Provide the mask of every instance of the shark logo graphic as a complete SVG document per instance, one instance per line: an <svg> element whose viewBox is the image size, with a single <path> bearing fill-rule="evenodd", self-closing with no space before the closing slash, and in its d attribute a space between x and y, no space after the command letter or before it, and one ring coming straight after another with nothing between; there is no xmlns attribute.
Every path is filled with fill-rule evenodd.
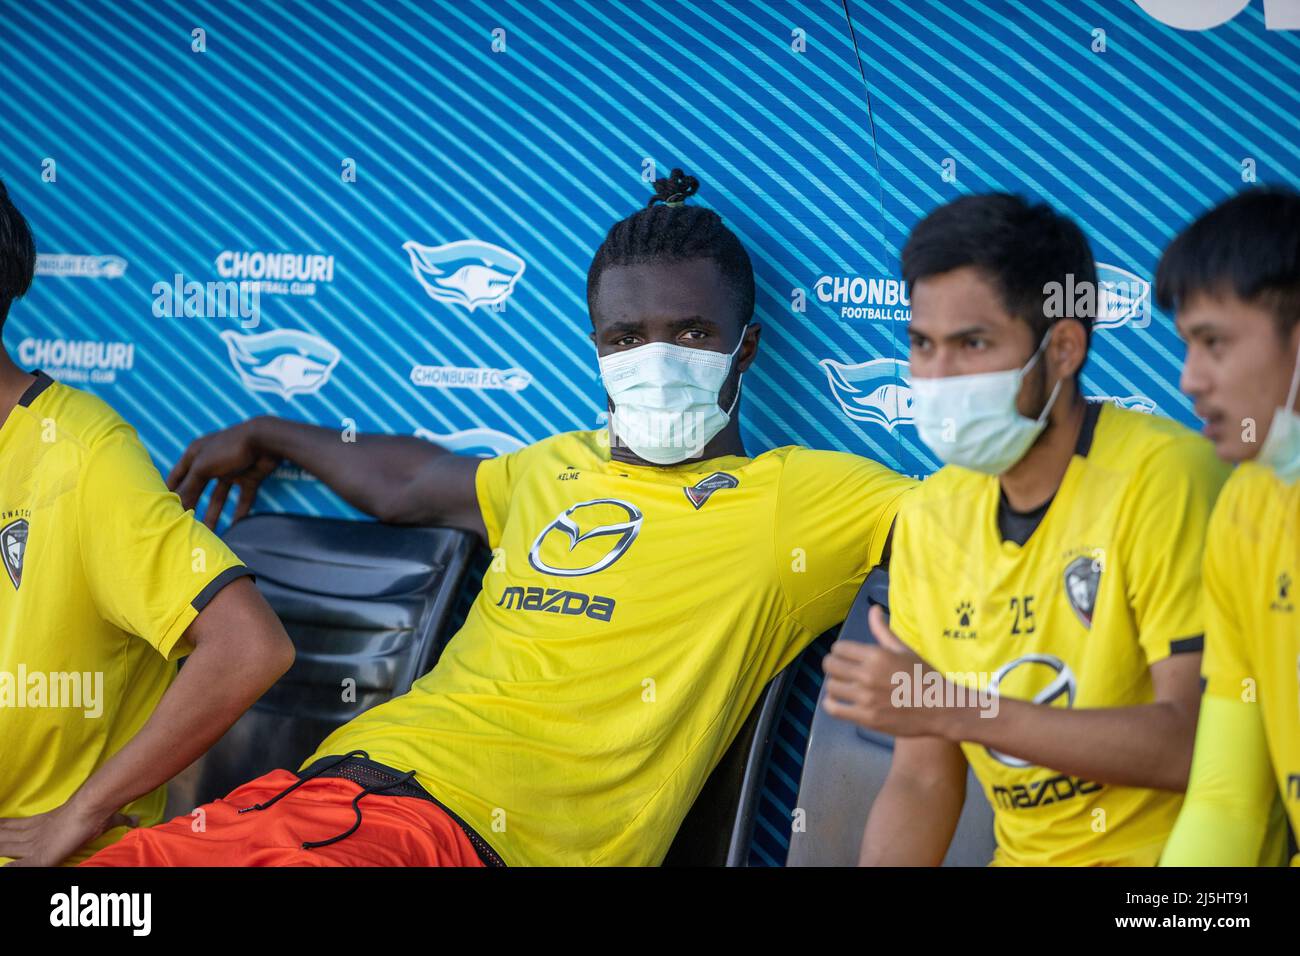
<svg viewBox="0 0 1300 956"><path fill-rule="evenodd" d="M227 346L232 364L244 385L254 391L273 392L287 399L295 395L315 393L327 382L342 354L335 347L320 337L299 330L281 330L245 335L228 330L219 333Z"/></svg>
<svg viewBox="0 0 1300 956"><path fill-rule="evenodd" d="M467 455L472 454L482 458L489 458L509 453L523 447L525 443L505 433L493 429L480 427L440 434L424 428L415 429L415 437L433 442L453 452Z"/></svg>
<svg viewBox="0 0 1300 956"><path fill-rule="evenodd" d="M890 358L881 358L853 365L848 365L829 359L823 359L818 363L826 372L832 393L847 416L855 420L877 424L892 433L897 426L912 423L912 394L908 377L908 363Z"/></svg>
<svg viewBox="0 0 1300 956"><path fill-rule="evenodd" d="M16 590L20 587L23 571L25 551L30 526L26 519L19 519L10 523L0 530L0 554L9 577Z"/></svg>
<svg viewBox="0 0 1300 956"><path fill-rule="evenodd" d="M1150 323L1150 283L1131 272L1116 266L1098 262L1096 266L1098 283L1096 309L1096 319L1093 324L1093 329L1110 329L1129 324L1136 328L1146 328Z"/></svg>
<svg viewBox="0 0 1300 956"><path fill-rule="evenodd" d="M465 307L471 314L479 305L490 306L504 302L511 294L525 267L524 261L517 256L497 246L476 240L460 240L437 246L425 246L412 241L405 242L402 247L408 252L414 276L432 298Z"/></svg>
<svg viewBox="0 0 1300 956"><path fill-rule="evenodd" d="M561 576L581 576L599 572L613 564L629 549L641 530L643 515L635 506L617 499L605 498L580 502L567 509L542 530L531 546L528 557L530 565L536 570L546 574ZM561 568L552 566L542 559L540 552L545 541L554 532L558 532L568 543L568 551L572 552L580 544L595 538L612 537L616 539L612 548L591 564L575 568ZM625 520L597 526L585 532L580 531L575 514L582 509L604 505L623 509L627 516Z"/></svg>
<svg viewBox="0 0 1300 956"><path fill-rule="evenodd" d="M1157 408L1156 402L1145 395L1130 395L1126 396L1104 395L1088 395L1088 399L1094 401L1105 401L1118 407L1136 411L1147 414L1153 414Z"/></svg>

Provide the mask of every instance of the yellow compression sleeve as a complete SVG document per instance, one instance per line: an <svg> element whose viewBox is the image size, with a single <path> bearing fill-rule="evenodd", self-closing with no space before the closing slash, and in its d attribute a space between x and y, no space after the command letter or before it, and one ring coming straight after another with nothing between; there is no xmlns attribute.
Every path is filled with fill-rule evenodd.
<svg viewBox="0 0 1300 956"><path fill-rule="evenodd" d="M1160 866L1239 866L1280 865L1285 851L1285 825L1280 809L1259 705L1205 694L1201 702L1193 760L1185 802L1161 858Z"/></svg>

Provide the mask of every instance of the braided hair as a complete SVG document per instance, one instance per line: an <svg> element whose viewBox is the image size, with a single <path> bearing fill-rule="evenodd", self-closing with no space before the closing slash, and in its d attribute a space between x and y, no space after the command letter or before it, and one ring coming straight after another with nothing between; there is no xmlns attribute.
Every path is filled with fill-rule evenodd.
<svg viewBox="0 0 1300 956"><path fill-rule="evenodd" d="M599 280L605 268L611 265L629 265L652 262L669 263L711 258L718 265L725 283L729 286L739 322L742 326L752 318L755 298L755 288L752 264L744 246L716 212L700 206L686 205L684 201L699 190L699 180L674 167L668 178L654 180L654 190L645 207L611 227L594 257L588 272L587 287L588 308L592 311Z"/></svg>
<svg viewBox="0 0 1300 956"><path fill-rule="evenodd" d="M33 281L36 259L36 251L31 231L27 221L11 201L4 183L0 180L0 326L7 316L11 302L27 292Z"/></svg>

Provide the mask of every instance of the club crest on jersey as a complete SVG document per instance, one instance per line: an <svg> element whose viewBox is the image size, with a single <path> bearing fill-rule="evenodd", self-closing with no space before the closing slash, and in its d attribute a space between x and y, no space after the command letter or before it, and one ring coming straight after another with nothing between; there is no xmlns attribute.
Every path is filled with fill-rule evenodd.
<svg viewBox="0 0 1300 956"><path fill-rule="evenodd" d="M727 473L715 472L700 481L693 486L683 488L685 494L694 506L695 510L699 510L707 501L715 491L737 487L739 483L736 477Z"/></svg>
<svg viewBox="0 0 1300 956"><path fill-rule="evenodd" d="M18 519L0 529L0 555L13 586L18 589L21 583L25 551L30 526L26 519Z"/></svg>
<svg viewBox="0 0 1300 956"><path fill-rule="evenodd" d="M1098 590L1102 564L1096 558L1088 556L1080 556L1071 561L1064 572L1064 580L1066 595L1070 605L1084 626L1090 629Z"/></svg>

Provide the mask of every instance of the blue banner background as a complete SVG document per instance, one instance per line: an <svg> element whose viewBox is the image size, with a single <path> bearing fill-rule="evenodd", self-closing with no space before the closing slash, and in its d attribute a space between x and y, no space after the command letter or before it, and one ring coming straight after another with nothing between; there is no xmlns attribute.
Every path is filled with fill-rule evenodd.
<svg viewBox="0 0 1300 956"><path fill-rule="evenodd" d="M1206 207L1242 187L1246 159L1260 181L1300 182L1300 31L1267 29L1262 0L1214 30L1177 31L1123 0L940 3L885 0L666 3L337 0L310 3L54 2L0 2L0 174L34 226L40 253L92 258L103 278L58 273L89 267L45 262L29 297L15 306L3 336L16 358L101 395L135 425L164 473L194 436L263 412L329 425L428 436L486 455L604 419L585 302L585 270L607 227L645 202L648 176L680 166L703 180L698 200L718 210L747 245L756 264L763 353L745 382L744 435L751 454L789 442L865 453L915 475L934 467L907 420L902 366L907 310L897 297L897 253L911 225L931 208L963 192L1004 189L1044 198L1080 220L1101 262L1146 282L1172 233ZM1098 330L1085 376L1087 391L1195 424L1177 384L1181 348L1169 316L1128 301L1116 308L1116 327ZM263 294L259 326L241 329L239 318L156 317L154 283L219 281L222 252L332 256L331 277L308 294ZM470 240L501 248L525 264L501 308L435 299L423 288L404 243L438 246ZM315 482L286 470L263 490L260 509L351 514ZM416 386L414 366L485 369L490 388ZM66 359L68 342L122 343L116 369ZM226 338L260 352L261 386L246 385ZM859 278L864 301L822 301ZM303 333L273 346L242 338L278 330ZM192 50L194 28L206 30L206 51ZM343 181L345 159L355 162L356 182Z"/></svg>

